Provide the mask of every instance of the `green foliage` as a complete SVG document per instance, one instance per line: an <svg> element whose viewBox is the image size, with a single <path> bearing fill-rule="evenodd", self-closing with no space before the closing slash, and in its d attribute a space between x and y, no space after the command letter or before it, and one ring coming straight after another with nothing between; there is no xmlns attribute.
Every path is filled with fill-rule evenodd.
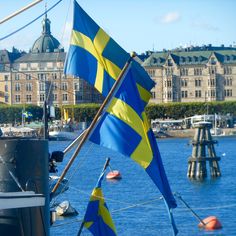
<svg viewBox="0 0 236 236"><path fill-rule="evenodd" d="M146 112L149 119L163 119L167 118L176 119L180 119L185 117L189 117L198 114L198 115L205 114L215 114L213 113L222 114L230 114L236 117L236 100L231 102L214 102L202 103L198 102L186 103L178 103L156 104L149 104L146 108ZM22 110L24 110L32 113L33 116L31 120L33 121L37 120L41 120L43 116L43 108L39 106L29 105L15 105L11 106L5 105L0 105L0 123L8 123L21 122L22 116ZM87 122L91 122L98 110L101 104L78 104L76 105L70 105L64 106L60 108L56 107L55 109L56 117L55 119L61 119L61 114L65 108L67 111L68 109L69 117L74 117L74 120L80 122L86 121Z"/></svg>
<svg viewBox="0 0 236 236"><path fill-rule="evenodd" d="M232 101L228 102L229 101L225 102L207 102L203 103L199 102L183 103L177 103L155 104L149 104L146 108L146 112L149 119L160 119L164 118L179 119L192 116L198 114L198 115L205 114L215 114L213 113L222 114L232 114L230 115L236 116L236 101Z"/></svg>

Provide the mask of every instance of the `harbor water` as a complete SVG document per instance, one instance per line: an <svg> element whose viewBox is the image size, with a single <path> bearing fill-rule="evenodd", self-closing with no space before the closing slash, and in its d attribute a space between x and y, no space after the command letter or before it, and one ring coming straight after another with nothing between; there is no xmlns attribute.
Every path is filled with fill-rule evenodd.
<svg viewBox="0 0 236 236"><path fill-rule="evenodd" d="M79 216L69 217L57 217L57 220L51 228L51 236L77 235L82 219L84 215L91 192L95 185L107 157L111 158L111 167L120 171L123 178L119 181L109 181L104 179L102 187L106 202L110 211L117 230L117 234L121 236L155 236L159 235L172 236L172 231L164 203L162 199L159 191L142 168L135 163L129 158L96 145L88 142L82 149L66 177L70 181L69 189L54 200L59 203L65 200L69 200L72 206L79 212ZM235 215L236 209L236 136L218 138L219 143L215 147L217 155L221 157L220 166L222 176L216 179L211 179L209 175L209 167L207 166L208 172L208 176L203 182L192 181L187 178L187 163L193 147L189 145L190 139L157 139L158 144L169 181L173 192L178 192L182 197L199 216L203 219L209 216L215 216L219 219L223 226L222 230L210 231L206 231L198 228L199 222L187 208L177 199L178 207L173 211L177 227L179 231L179 236L200 236L207 235L232 236L236 235L236 219ZM50 151L58 150L62 150L70 143L65 141L61 142L53 141L50 144ZM73 149L58 166L58 176L73 152ZM82 235L91 235L89 231L83 229Z"/></svg>

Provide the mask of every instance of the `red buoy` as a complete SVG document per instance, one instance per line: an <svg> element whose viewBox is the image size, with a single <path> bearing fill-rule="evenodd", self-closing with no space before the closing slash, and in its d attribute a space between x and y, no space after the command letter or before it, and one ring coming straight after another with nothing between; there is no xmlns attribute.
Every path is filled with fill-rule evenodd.
<svg viewBox="0 0 236 236"><path fill-rule="evenodd" d="M108 179L121 179L122 177L121 178L121 174L118 170L114 170L110 172L106 175L107 180Z"/></svg>
<svg viewBox="0 0 236 236"><path fill-rule="evenodd" d="M198 227L203 228L207 230L214 230L221 229L222 227L222 226L219 220L214 216L210 216L202 220L205 224L201 223L203 222L199 223Z"/></svg>

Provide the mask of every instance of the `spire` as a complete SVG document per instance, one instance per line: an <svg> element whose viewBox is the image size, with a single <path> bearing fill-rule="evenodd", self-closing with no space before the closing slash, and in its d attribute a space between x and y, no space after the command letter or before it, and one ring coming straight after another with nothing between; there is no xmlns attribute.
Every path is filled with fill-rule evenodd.
<svg viewBox="0 0 236 236"><path fill-rule="evenodd" d="M45 17L43 21L42 20L42 25L43 29L42 34L46 34L49 35L51 34L50 27L51 22L50 21L47 17L47 12L46 14L47 10L47 3L45 3Z"/></svg>

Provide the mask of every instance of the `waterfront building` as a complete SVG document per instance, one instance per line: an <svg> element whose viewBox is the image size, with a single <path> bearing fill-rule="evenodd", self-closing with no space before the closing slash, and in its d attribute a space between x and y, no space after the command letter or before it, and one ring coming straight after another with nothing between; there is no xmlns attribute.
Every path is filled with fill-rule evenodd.
<svg viewBox="0 0 236 236"><path fill-rule="evenodd" d="M88 103L101 103L103 99L101 95L91 86L85 81L79 78L64 75L63 71L66 54L60 43L51 33L50 25L51 23L46 14L42 22L42 32L39 38L35 40L29 53L19 53L13 52L11 53L6 50L0 50L0 102L8 104L27 104L42 105L46 99L50 105L61 106L69 104Z"/></svg>
<svg viewBox="0 0 236 236"><path fill-rule="evenodd" d="M230 101L236 99L236 47L224 47L224 45L218 47L214 47L211 45L206 46L184 48L180 48L170 51L164 50L160 52L147 52L151 55L142 64L156 84L155 88L152 91L152 98L149 102L156 103L181 102L196 102L219 101Z"/></svg>

